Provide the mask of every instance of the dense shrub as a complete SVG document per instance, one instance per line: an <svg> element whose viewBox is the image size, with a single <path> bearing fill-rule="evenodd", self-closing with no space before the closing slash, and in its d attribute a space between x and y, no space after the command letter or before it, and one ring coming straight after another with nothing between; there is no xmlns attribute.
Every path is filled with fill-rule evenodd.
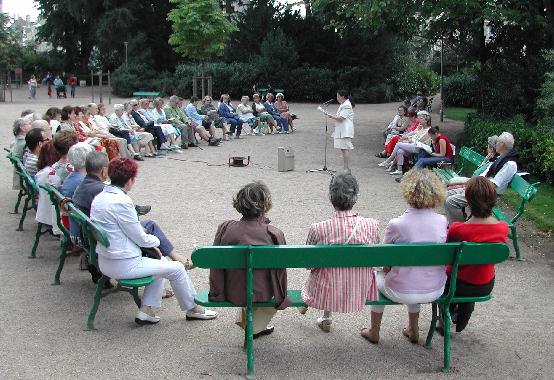
<svg viewBox="0 0 554 380"><path fill-rule="evenodd" d="M412 98L417 91L423 91L425 94L430 95L434 94L439 90L440 82L440 77L433 71L427 67L423 66L416 66L410 65L405 67L401 73L388 81L389 84L394 90L393 94L396 99Z"/></svg>
<svg viewBox="0 0 554 380"><path fill-rule="evenodd" d="M508 119L496 121L488 117L481 116L476 114L469 114L465 126L464 145L472 146L477 151L486 155L487 138L492 135L498 135L503 132L507 131L513 134L516 142L516 149L520 155L518 162L519 168L527 171L552 183L554 183L554 140L554 121L545 119L536 125L532 125L526 122L521 115Z"/></svg>
<svg viewBox="0 0 554 380"><path fill-rule="evenodd" d="M479 94L476 75L462 72L459 72L444 78L443 91L443 100L445 106L453 106L475 108L478 106L479 100Z"/></svg>

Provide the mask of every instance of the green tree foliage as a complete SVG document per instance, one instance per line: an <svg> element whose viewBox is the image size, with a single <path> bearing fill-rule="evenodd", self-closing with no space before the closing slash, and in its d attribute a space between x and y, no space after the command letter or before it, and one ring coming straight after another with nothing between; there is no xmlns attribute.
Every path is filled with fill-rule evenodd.
<svg viewBox="0 0 554 380"><path fill-rule="evenodd" d="M171 4L175 4L175 8L168 13L167 18L171 23L172 29L172 33L169 38L169 42L174 48L174 50L185 58L203 61L215 56L219 56L223 54L225 45L229 38L230 33L237 29L221 10L218 4L215 0L170 0Z"/></svg>
<svg viewBox="0 0 554 380"><path fill-rule="evenodd" d="M131 64L146 62L156 70L171 69L177 64L178 57L172 50L167 41L171 32L171 25L166 21L167 14L173 7L168 1L152 2L139 2L127 0L110 0L96 1L74 0L37 0L41 14L45 21L39 30L39 38L51 44L65 55L66 71L78 70L83 72L87 70L92 56L99 61L94 65L107 69L113 69L125 62L125 49L124 42L128 41L128 59Z"/></svg>
<svg viewBox="0 0 554 380"><path fill-rule="evenodd" d="M22 47L19 45L18 36L18 32L12 25L10 17L6 14L0 12L0 69L4 70L14 68L22 51Z"/></svg>
<svg viewBox="0 0 554 380"><path fill-rule="evenodd" d="M540 96L537 102L537 112L540 117L549 117L554 118L554 50L550 50L545 53L546 62L547 60L548 70L545 74L544 82L542 84L540 92Z"/></svg>

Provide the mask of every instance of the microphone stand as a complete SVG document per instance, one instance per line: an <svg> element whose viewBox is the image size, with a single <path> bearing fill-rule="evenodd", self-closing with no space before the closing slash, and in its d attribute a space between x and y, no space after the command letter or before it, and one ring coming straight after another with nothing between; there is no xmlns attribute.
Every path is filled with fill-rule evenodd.
<svg viewBox="0 0 554 380"><path fill-rule="evenodd" d="M324 161L323 168L317 169L311 169L306 171L310 173L320 172L328 174L332 176L335 171L333 170L328 169L327 164L327 157L328 135L328 119L329 119L327 115L324 115L325 119L325 130ZM323 106L327 109L331 102L324 102Z"/></svg>

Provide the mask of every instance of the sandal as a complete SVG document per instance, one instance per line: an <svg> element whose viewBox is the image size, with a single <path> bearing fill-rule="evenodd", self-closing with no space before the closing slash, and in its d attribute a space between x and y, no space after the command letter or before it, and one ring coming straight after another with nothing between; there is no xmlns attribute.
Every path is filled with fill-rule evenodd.
<svg viewBox="0 0 554 380"><path fill-rule="evenodd" d="M387 154L383 152L379 152L379 153L375 155L375 157L382 158L388 158L388 155Z"/></svg>
<svg viewBox="0 0 554 380"><path fill-rule="evenodd" d="M184 266L186 271L188 271L196 268L196 266L192 263L190 259L186 258L186 262Z"/></svg>
<svg viewBox="0 0 554 380"><path fill-rule="evenodd" d="M175 294L172 290L168 289L165 289L164 296L163 294L162 299L165 299L173 297Z"/></svg>
<svg viewBox="0 0 554 380"><path fill-rule="evenodd" d="M408 328L403 328L402 332L404 336L408 338L411 343L416 344L418 343L419 339L419 333L417 332L413 333L412 334Z"/></svg>
<svg viewBox="0 0 554 380"><path fill-rule="evenodd" d="M371 330L368 328L362 328L360 331L360 335L365 339L369 341L370 343L374 344L378 344L379 340L379 336L376 337L378 338L372 337L371 336Z"/></svg>

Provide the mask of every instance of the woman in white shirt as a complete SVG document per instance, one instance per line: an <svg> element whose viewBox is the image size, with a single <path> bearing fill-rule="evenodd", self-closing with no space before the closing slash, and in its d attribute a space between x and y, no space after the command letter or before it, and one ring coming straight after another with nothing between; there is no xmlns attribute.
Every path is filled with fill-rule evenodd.
<svg viewBox="0 0 554 380"><path fill-rule="evenodd" d="M254 133L254 129L256 129L258 123L256 117L254 116L252 106L248 105L249 100L250 100L248 96L242 96L240 105L239 103L236 110L238 115L241 120L249 125L253 134L260 134L259 133ZM247 132L246 134L248 135L251 133ZM243 127L244 130L244 124Z"/></svg>
<svg viewBox="0 0 554 380"><path fill-rule="evenodd" d="M127 158L119 157L110 161L108 168L108 175L111 181L110 185L105 186L104 190L94 198L91 207L91 220L99 224L107 233L110 243L107 248L98 243L96 249L98 260L99 268L104 275L117 279L128 279L154 276L153 284L145 287L140 308L136 315L135 320L136 324L154 324L160 321L153 308L160 308L164 288L164 278L169 280L181 309L186 312L186 319L194 319L205 320L216 318L217 313L199 306L194 303L196 292L192 283L182 263L178 261L166 261L159 250L160 241L156 236L147 234L139 221L135 206L132 200L127 194L134 186L138 170L138 166L135 161ZM140 247L154 248L159 255L160 260L142 256Z"/></svg>
<svg viewBox="0 0 554 380"><path fill-rule="evenodd" d="M355 149L352 143L352 139L354 136L354 125L353 123L354 117L352 100L347 91L338 89L336 97L340 105L336 114L337 115L332 115L328 114L328 117L335 120L335 130L333 134L334 140L334 147L341 150L345 171L350 172L350 150Z"/></svg>

